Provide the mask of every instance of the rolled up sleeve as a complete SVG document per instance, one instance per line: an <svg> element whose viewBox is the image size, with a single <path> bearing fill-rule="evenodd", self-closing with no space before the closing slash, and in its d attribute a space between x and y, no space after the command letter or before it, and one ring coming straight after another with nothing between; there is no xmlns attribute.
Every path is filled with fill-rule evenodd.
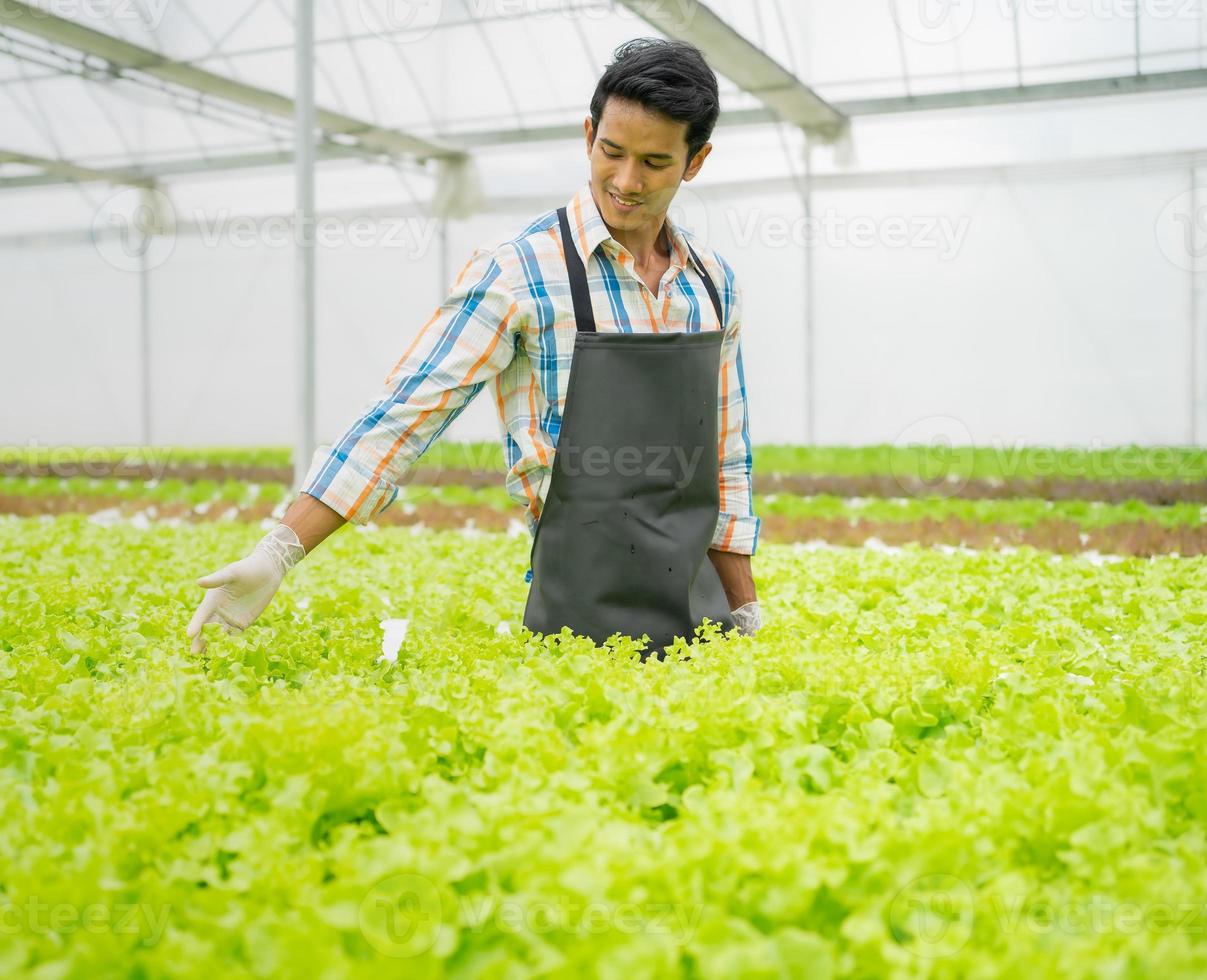
<svg viewBox="0 0 1207 980"><path fill-rule="evenodd" d="M719 473L720 513L711 546L718 550L752 555L756 552L761 522L753 513L752 454L748 423L748 406L741 345L742 297L731 268L725 263L726 295L730 307L722 346L719 385Z"/></svg>
<svg viewBox="0 0 1207 980"><path fill-rule="evenodd" d="M517 301L492 250L479 250L468 261L448 294L354 422L332 446L320 448L313 457L301 491L321 501L352 523L363 524L393 503L407 474L427 449L487 383L505 369L514 355L518 318Z"/></svg>

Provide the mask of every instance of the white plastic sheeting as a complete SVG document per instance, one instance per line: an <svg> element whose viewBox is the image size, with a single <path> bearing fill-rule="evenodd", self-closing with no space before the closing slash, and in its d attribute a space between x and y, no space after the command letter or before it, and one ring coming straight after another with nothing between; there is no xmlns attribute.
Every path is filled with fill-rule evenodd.
<svg viewBox="0 0 1207 980"><path fill-rule="evenodd" d="M1193 185L1190 172L1175 164L1149 173L963 175L959 182L823 188L815 190L814 364L808 372L802 327L805 262L799 197L791 186L696 192L678 212L735 264L746 295L745 346L753 435L760 442L801 442L809 419L804 378L813 378L813 436L822 444L893 441L926 417L954 417L974 442L1178 443L1191 441L1192 314L1197 300L1199 357L1203 349L1204 274L1189 271L1196 254L1178 250L1181 227L1167 209ZM153 437L165 443L286 443L292 432L289 305L291 252L264 242L211 244L186 235L151 276ZM91 245L7 251L2 280L7 307L22 311L19 330L6 318L0 441L121 442L137 439L137 279L102 263ZM320 250L318 414L320 438L333 439L372 393L438 301L442 248L438 224L417 213L400 213L374 222L372 245L338 244ZM476 245L516 233L536 209L450 222L445 263L449 280ZM491 400L480 396L450 431L450 437L493 439L497 430ZM574 188L568 179L548 194L554 204Z"/></svg>

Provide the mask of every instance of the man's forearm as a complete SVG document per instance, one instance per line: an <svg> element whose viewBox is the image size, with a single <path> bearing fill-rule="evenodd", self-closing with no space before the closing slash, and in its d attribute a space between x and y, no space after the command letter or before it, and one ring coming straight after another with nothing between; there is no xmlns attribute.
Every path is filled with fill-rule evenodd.
<svg viewBox="0 0 1207 980"><path fill-rule="evenodd" d="M711 548L708 551L708 556L719 576L731 610L756 601L757 597L751 567L750 556Z"/></svg>
<svg viewBox="0 0 1207 980"><path fill-rule="evenodd" d="M296 533L307 554L316 546L346 523L345 518L328 506L309 494L300 493L287 510L281 521Z"/></svg>

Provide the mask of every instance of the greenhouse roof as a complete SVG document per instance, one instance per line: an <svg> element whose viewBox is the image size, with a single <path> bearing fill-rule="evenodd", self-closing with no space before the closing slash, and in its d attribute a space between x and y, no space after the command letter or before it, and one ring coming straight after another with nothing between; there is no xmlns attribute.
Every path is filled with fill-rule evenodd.
<svg viewBox="0 0 1207 980"><path fill-rule="evenodd" d="M789 122L824 140L834 138L851 115L1204 85L1207 34L1202 5L1180 0L999 0L995 2L898 0L871 5L829 0L707 0L318 0L315 11L315 87L323 140L319 158L355 156L390 160L392 165L459 156L483 145L576 136L598 75L619 43L643 35L679 36L701 46L722 77L723 124ZM7 188L92 179L131 184L186 172L288 162L291 155L295 24L287 0L239 0L204 5L196 0L0 0L0 95L5 123L0 143L0 185Z"/></svg>

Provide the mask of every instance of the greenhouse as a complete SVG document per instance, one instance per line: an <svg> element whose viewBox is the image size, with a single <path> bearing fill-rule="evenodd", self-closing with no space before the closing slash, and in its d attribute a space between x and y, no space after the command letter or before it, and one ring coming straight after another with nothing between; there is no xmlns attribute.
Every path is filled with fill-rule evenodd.
<svg viewBox="0 0 1207 980"><path fill-rule="evenodd" d="M1199 0L123 0L0 0L0 914L0 969L12 977L890 978L1206 976L1207 871L1207 193L1207 2Z"/></svg>

